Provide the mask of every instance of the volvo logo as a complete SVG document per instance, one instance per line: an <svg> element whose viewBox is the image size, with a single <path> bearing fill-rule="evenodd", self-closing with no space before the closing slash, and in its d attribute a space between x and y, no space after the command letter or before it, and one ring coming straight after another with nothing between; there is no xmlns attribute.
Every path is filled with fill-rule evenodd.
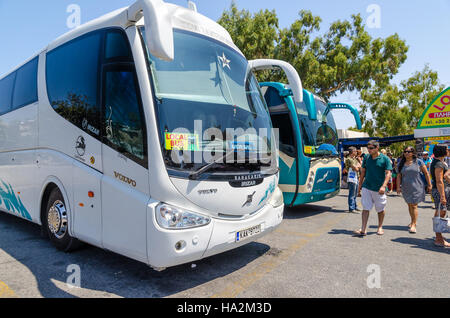
<svg viewBox="0 0 450 318"><path fill-rule="evenodd" d="M253 194L249 195L248 196L246 201L242 206L242 208L246 206L251 204L253 202L253 198L256 193L256 191L254 191Z"/></svg>
<svg viewBox="0 0 450 318"><path fill-rule="evenodd" d="M85 140L84 137L80 136L79 136L76 142L75 148L79 156L84 156L86 148Z"/></svg>
<svg viewBox="0 0 450 318"><path fill-rule="evenodd" d="M216 189L208 189L206 190L200 190L198 191L199 195L206 195L211 194L215 194L219 191Z"/></svg>
<svg viewBox="0 0 450 318"><path fill-rule="evenodd" d="M123 175L122 174L115 171L114 170L114 175L117 179L134 187L138 186L137 185L136 181L130 178Z"/></svg>

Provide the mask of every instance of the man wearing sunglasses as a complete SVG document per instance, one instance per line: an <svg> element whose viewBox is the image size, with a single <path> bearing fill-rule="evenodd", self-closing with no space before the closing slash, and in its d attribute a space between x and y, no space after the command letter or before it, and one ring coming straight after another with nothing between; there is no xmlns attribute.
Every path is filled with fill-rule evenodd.
<svg viewBox="0 0 450 318"><path fill-rule="evenodd" d="M367 235L367 225L369 217L369 213L374 205L378 216L379 224L377 232L378 236L385 234L382 227L385 214L385 209L387 202L386 188L391 176L392 166L391 160L386 156L380 153L379 143L374 140L370 140L367 148L369 152L365 157L363 161L362 166L358 191L361 195L361 199L363 207L362 218L362 228L353 233L359 236L363 236Z"/></svg>

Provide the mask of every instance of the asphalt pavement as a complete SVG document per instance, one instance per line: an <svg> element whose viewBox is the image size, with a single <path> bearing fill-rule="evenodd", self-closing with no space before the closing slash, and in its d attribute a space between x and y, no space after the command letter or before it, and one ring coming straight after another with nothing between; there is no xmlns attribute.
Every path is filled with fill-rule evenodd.
<svg viewBox="0 0 450 318"><path fill-rule="evenodd" d="M419 220L416 234L409 234L407 226L410 220L406 204L400 196L389 195L383 236L376 235L378 218L373 210L370 214L368 235L364 238L352 236L353 230L360 228L361 217L360 213L348 213L346 191L344 189L339 196L322 202L285 209L284 220L278 229L257 241L231 251L192 263L170 268L162 272L156 272L144 264L88 245L70 254L57 251L50 242L40 237L40 227L0 212L0 297L216 297L220 298L235 297L399 297L450 297L450 274L448 270L450 250L433 246L432 218L434 211L429 196L426 202L419 205Z"/></svg>

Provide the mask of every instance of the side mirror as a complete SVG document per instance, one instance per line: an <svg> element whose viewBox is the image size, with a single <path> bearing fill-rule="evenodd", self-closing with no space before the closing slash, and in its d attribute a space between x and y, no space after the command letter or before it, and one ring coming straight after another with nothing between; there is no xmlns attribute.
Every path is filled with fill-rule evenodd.
<svg viewBox="0 0 450 318"><path fill-rule="evenodd" d="M323 115L324 115L325 118L328 114L330 110L335 109L347 109L351 111L355 119L357 126L357 127L360 131L362 129L362 125L358 110L353 106L349 104L343 103L329 103L326 110Z"/></svg>
<svg viewBox="0 0 450 318"><path fill-rule="evenodd" d="M172 22L165 3L161 0L139 0L129 7L127 11L129 22L136 22L144 15L146 41L149 50L151 54L163 60L170 61L174 60L174 42Z"/></svg>
<svg viewBox="0 0 450 318"><path fill-rule="evenodd" d="M300 103L303 101L303 94L302 83L300 78L297 72L294 67L290 64L284 61L271 59L258 59L249 61L250 68L256 71L261 70L267 70L271 69L280 68L284 71L288 79L289 85L292 91L295 102Z"/></svg>
<svg viewBox="0 0 450 318"><path fill-rule="evenodd" d="M314 121L317 120L317 111L315 103L314 95L310 92L304 89L303 92L304 98L304 102L308 113L308 117L309 119Z"/></svg>

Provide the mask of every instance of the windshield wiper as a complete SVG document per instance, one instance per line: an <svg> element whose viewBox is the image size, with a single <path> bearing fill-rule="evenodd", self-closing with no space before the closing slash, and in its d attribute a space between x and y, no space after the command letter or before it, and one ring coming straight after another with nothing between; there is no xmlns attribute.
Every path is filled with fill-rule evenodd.
<svg viewBox="0 0 450 318"><path fill-rule="evenodd" d="M210 163L202 167L196 171L190 173L189 175L189 179L192 180L197 180L199 176L214 166L220 163L227 158L230 154L234 154L235 150L234 149L225 154L221 157Z"/></svg>

